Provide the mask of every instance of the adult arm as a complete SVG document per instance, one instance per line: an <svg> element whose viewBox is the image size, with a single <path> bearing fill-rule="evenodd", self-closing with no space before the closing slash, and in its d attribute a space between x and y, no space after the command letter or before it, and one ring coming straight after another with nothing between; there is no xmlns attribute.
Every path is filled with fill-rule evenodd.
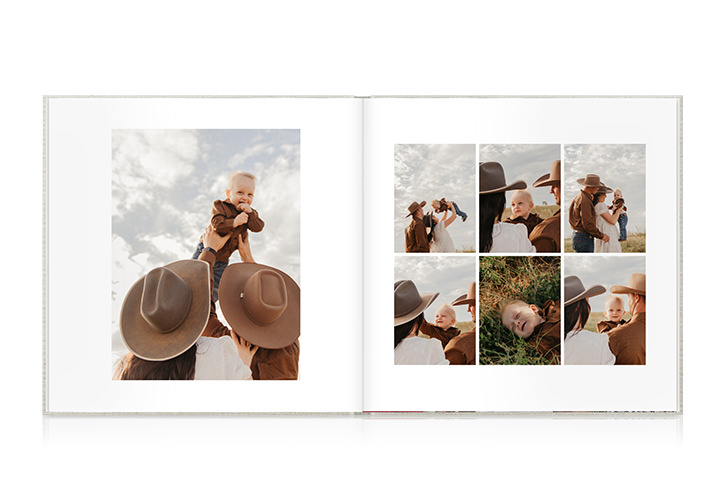
<svg viewBox="0 0 724 500"><path fill-rule="evenodd" d="M214 276L212 271L216 258L216 251L223 247L226 242L229 238L230 234L223 236L220 235L209 226L202 237L202 241L205 247L199 256L199 260L206 262L210 268L210 291L213 292ZM209 318L205 329L202 336L211 337L221 337L226 335L230 335L230 330L219 320L215 311L215 304L212 297L211 300Z"/></svg>
<svg viewBox="0 0 724 500"><path fill-rule="evenodd" d="M612 225L615 225L618 219L618 216L620 212L620 209L616 209L613 213L612 215L605 206L604 204L604 210L600 212L600 214L605 221Z"/></svg>
<svg viewBox="0 0 724 500"><path fill-rule="evenodd" d="M243 239L241 234L238 234L238 248L239 252L242 262L251 263L255 262L252 255L249 242L248 233L245 240Z"/></svg>
<svg viewBox="0 0 724 500"><path fill-rule="evenodd" d="M586 200L581 203L581 221L584 231L595 238L602 239L608 241L608 236L603 233L597 228L595 220L596 220L596 215L593 203L589 200Z"/></svg>
<svg viewBox="0 0 724 500"><path fill-rule="evenodd" d="M457 215L454 211L453 209L452 214L448 219L448 211L447 209L443 218L443 222L445 223L445 228L446 228L456 219Z"/></svg>

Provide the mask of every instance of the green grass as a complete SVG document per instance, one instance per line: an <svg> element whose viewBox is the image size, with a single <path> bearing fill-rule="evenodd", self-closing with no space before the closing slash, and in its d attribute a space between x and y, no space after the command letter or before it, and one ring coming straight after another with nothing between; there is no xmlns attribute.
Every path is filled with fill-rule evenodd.
<svg viewBox="0 0 724 500"><path fill-rule="evenodd" d="M627 237L627 241L621 242L622 252L625 253L644 253L646 250L646 232L641 233L628 233ZM571 238L564 239L564 251L571 253L573 252Z"/></svg>
<svg viewBox="0 0 724 500"><path fill-rule="evenodd" d="M535 348L502 326L497 305L502 301L508 299L519 299L530 304L535 304L540 307L549 299L558 300L560 295L560 257L481 257L479 263L480 290L478 311L479 315L479 348L480 364L509 365L542 365L551 363L537 352Z"/></svg>

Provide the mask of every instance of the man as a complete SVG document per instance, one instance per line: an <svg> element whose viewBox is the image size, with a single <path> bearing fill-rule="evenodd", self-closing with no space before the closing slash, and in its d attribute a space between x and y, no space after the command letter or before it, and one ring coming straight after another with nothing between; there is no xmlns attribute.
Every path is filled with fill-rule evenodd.
<svg viewBox="0 0 724 500"><path fill-rule="evenodd" d="M430 246L423 220L423 211L426 201L419 203L416 201L409 205L407 217L412 216L412 220L405 230L405 251L408 253L430 253Z"/></svg>
<svg viewBox="0 0 724 500"><path fill-rule="evenodd" d="M473 330L461 333L451 339L444 349L445 356L452 365L476 365L477 339L475 321L476 323L476 283L470 283L468 293L459 297L452 302L451 306L467 305L467 310L471 315L473 323Z"/></svg>
<svg viewBox="0 0 724 500"><path fill-rule="evenodd" d="M560 209L550 217L542 221L534 227L529 236L530 241L536 248L536 253L549 252L561 252L560 239ZM543 187L550 186L550 192L554 197L556 205L560 206L560 174L561 160L556 160L552 165L550 173L544 175L537 180L531 185L534 187Z"/></svg>
<svg viewBox="0 0 724 500"><path fill-rule="evenodd" d="M574 199L569 208L569 224L573 230L572 243L574 252L579 253L594 253L594 238L602 239L605 243L609 241L609 236L603 233L597 228L596 221L596 217L593 200L593 196L599 189L607 187L600 180L599 176L594 174L589 174L584 178L576 180L583 188L580 192Z"/></svg>
<svg viewBox="0 0 724 500"><path fill-rule="evenodd" d="M646 274L634 273L630 277L628 286L614 286L610 288L612 293L628 295L628 306L632 317L630 321L625 324L607 331L611 351L616 357L615 365L646 365L646 348L645 343L646 321Z"/></svg>

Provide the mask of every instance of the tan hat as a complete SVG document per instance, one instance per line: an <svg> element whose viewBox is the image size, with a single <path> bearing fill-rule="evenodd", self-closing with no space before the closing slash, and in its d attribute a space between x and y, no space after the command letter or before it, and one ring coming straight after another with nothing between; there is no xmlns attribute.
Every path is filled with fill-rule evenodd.
<svg viewBox="0 0 724 500"><path fill-rule="evenodd" d="M550 173L544 175L539 178L533 182L532 187L542 187L547 186L560 185L561 177L560 171L561 167L561 160L557 160L553 162Z"/></svg>
<svg viewBox="0 0 724 500"><path fill-rule="evenodd" d="M606 193L604 194L609 194L613 192L613 189L607 186L603 185L601 185L596 193L597 194Z"/></svg>
<svg viewBox="0 0 724 500"><path fill-rule="evenodd" d="M408 217L414 214L417 209L420 208L424 207L426 203L426 201L421 201L423 202L419 203L415 201L408 206L408 211L409 213L405 216Z"/></svg>
<svg viewBox="0 0 724 500"><path fill-rule="evenodd" d="M454 300L451 304L452 306L463 305L476 305L476 282L471 282L467 294L462 295Z"/></svg>
<svg viewBox="0 0 724 500"><path fill-rule="evenodd" d="M616 285L611 287L611 292L618 294L628 294L628 293L646 296L646 275L641 273L633 273L629 280L628 286L622 286Z"/></svg>
<svg viewBox="0 0 724 500"><path fill-rule="evenodd" d="M228 266L222 276L219 286L219 304L224 316L234 331L250 343L263 348L278 349L292 344L300 335L300 287L292 278L282 271L269 266L256 263L235 263Z"/></svg>
<svg viewBox="0 0 724 500"><path fill-rule="evenodd" d="M586 289L578 276L567 276L564 281L564 306L567 306L572 303L602 294L607 290L601 285L595 285Z"/></svg>
<svg viewBox="0 0 724 500"><path fill-rule="evenodd" d="M438 297L439 292L434 293L420 294L415 285L411 280L400 280L395 282L394 291L394 305L395 309L394 314L394 327L403 324L415 318L426 309Z"/></svg>
<svg viewBox="0 0 724 500"><path fill-rule="evenodd" d="M133 284L127 293L121 308L120 319L120 330L122 338L131 353L142 359L150 361L165 361L181 354L191 347L203 333L209 318L211 301L210 282L210 266L206 262L198 260L181 260L152 270Z"/></svg>
<svg viewBox="0 0 724 500"><path fill-rule="evenodd" d="M482 163L479 163L479 194L491 194L510 190L525 189L527 186L525 182L521 180L515 181L514 183L506 185L505 173L501 164L496 162L490 162Z"/></svg>
<svg viewBox="0 0 724 500"><path fill-rule="evenodd" d="M595 174L587 174L585 178L577 179L577 182L585 187L606 187L600 180L599 176Z"/></svg>

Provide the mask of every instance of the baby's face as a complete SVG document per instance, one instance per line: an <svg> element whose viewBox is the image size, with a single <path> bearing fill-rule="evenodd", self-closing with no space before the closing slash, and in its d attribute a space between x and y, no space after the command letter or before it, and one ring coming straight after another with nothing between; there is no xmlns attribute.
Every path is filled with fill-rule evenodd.
<svg viewBox="0 0 724 500"><path fill-rule="evenodd" d="M436 312L435 321L435 325L440 328L446 330L452 326L455 321L450 313L448 309L440 309Z"/></svg>
<svg viewBox="0 0 724 500"><path fill-rule="evenodd" d="M231 188L226 191L227 196L232 204L239 209L241 204L244 203L251 205L253 200L255 187L255 182L247 177L240 176L236 178L231 186Z"/></svg>
<svg viewBox="0 0 724 500"><path fill-rule="evenodd" d="M523 217L526 219L534 205L528 198L525 194L521 193L514 193L511 199L511 210L514 217Z"/></svg>
<svg viewBox="0 0 724 500"><path fill-rule="evenodd" d="M606 317L609 321L618 322L622 319L625 312L622 305L619 301L614 301L606 303L606 309L604 313Z"/></svg>
<svg viewBox="0 0 724 500"><path fill-rule="evenodd" d="M616 200L622 198L622 194L620 192L616 191L614 191L613 195L613 199Z"/></svg>
<svg viewBox="0 0 724 500"><path fill-rule="evenodd" d="M439 209L440 207L440 202L438 200L434 200L431 202L431 206L435 209Z"/></svg>
<svg viewBox="0 0 724 500"><path fill-rule="evenodd" d="M511 304L504 309L502 316L503 326L512 331L516 335L524 339L528 338L534 331L535 327L545 320L538 314L538 308L533 304Z"/></svg>

